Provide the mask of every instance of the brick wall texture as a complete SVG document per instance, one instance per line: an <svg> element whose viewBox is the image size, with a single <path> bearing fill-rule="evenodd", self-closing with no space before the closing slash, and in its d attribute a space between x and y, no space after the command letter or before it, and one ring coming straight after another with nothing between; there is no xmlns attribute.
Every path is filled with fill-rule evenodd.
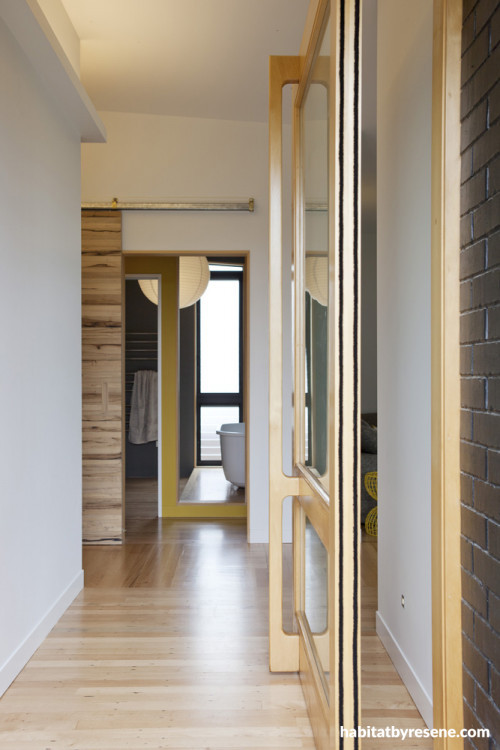
<svg viewBox="0 0 500 750"><path fill-rule="evenodd" d="M462 415L461 431L462 511L462 608L464 703L465 727L487 727L493 735L490 739L465 740L465 749L500 750L500 190L500 0L463 0L461 127L462 176L461 189L461 389Z"/></svg>

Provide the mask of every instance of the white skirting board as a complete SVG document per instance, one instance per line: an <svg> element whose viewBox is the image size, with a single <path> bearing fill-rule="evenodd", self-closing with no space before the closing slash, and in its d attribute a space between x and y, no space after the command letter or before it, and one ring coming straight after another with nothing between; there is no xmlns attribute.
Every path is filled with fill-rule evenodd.
<svg viewBox="0 0 500 750"><path fill-rule="evenodd" d="M429 728L433 728L433 706L432 699L422 685L418 677L413 670L399 646L392 633L386 624L379 612L377 610L376 617L376 631L395 667L412 698L423 719Z"/></svg>
<svg viewBox="0 0 500 750"><path fill-rule="evenodd" d="M5 692L44 640L65 611L83 588L84 580L83 570L81 570L63 592L25 639L0 669L0 696Z"/></svg>

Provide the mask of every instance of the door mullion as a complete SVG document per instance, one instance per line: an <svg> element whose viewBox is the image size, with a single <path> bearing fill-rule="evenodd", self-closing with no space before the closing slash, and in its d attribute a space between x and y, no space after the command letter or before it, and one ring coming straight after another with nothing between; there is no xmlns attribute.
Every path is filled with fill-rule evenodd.
<svg viewBox="0 0 500 750"><path fill-rule="evenodd" d="M357 737L339 737L339 727L352 730L360 725L360 631L359 624L360 562L359 459L359 296L360 132L359 128L360 20L360 0L344 0L336 4L332 19L332 48L337 52L333 61L332 114L331 152L334 181L331 232L334 261L332 328L335 333L330 347L334 376L330 449L330 465L333 477L331 523L332 554L330 559L331 583L336 594L332 606L330 662L331 686L331 748L346 750L358 750L360 741Z"/></svg>

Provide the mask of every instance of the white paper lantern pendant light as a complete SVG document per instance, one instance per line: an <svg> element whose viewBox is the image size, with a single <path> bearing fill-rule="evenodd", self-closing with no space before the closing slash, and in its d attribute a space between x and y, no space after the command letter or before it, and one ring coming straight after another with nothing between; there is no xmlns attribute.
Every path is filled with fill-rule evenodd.
<svg viewBox="0 0 500 750"><path fill-rule="evenodd" d="M208 261L206 257L196 256L181 256L179 260L179 308L189 307L197 302L206 290L210 279L210 273Z"/></svg>
<svg viewBox="0 0 500 750"><path fill-rule="evenodd" d="M305 262L305 282L306 290L310 293L311 297L324 306L328 306L328 257L325 255L311 255L306 257Z"/></svg>
<svg viewBox="0 0 500 750"><path fill-rule="evenodd" d="M197 302L206 290L210 279L210 273L208 261L206 257L198 256L180 256L179 261L179 308L189 307ZM158 304L158 279L140 279L139 282L140 287L145 296L154 304Z"/></svg>
<svg viewBox="0 0 500 750"><path fill-rule="evenodd" d="M157 305L158 303L158 279L139 279L138 282L142 292L146 296L148 300Z"/></svg>

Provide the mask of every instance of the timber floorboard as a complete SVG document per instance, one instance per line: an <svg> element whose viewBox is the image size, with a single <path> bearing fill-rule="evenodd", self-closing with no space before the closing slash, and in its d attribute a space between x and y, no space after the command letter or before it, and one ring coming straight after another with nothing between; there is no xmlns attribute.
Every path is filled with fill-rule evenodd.
<svg viewBox="0 0 500 750"><path fill-rule="evenodd" d="M0 701L0 749L5 750L136 750L168 748L172 750L230 750L266 748L313 750L314 744L299 681L296 674L270 674L268 668L267 605L267 546L246 544L246 521L153 521L137 519L131 523L123 546L84 547L85 587Z"/></svg>
<svg viewBox="0 0 500 750"><path fill-rule="evenodd" d="M225 479L224 473L222 467L195 467L192 472L185 485L182 492L179 496L179 502L184 503L216 502L221 503L245 503L245 489L236 486Z"/></svg>
<svg viewBox="0 0 500 750"><path fill-rule="evenodd" d="M314 750L314 742L297 674L271 674L268 669L268 545L247 545L245 520L195 521L131 518L123 546L84 546L85 587L0 701L0 750L209 750L255 750L262 748ZM376 542L363 536L362 683L363 725L410 727L425 726L375 632L376 586ZM402 746L387 739L362 741L362 750ZM405 748L431 748L430 743L406 741Z"/></svg>
<svg viewBox="0 0 500 750"><path fill-rule="evenodd" d="M363 529L361 537L361 712L362 726L380 729L392 726L402 729L424 729L426 725L395 668L376 632L377 590L377 539L368 535ZM433 746L432 738L407 738L404 742L399 738L375 738L369 737L361 740L361 750L390 750L403 747L407 750L432 750Z"/></svg>

